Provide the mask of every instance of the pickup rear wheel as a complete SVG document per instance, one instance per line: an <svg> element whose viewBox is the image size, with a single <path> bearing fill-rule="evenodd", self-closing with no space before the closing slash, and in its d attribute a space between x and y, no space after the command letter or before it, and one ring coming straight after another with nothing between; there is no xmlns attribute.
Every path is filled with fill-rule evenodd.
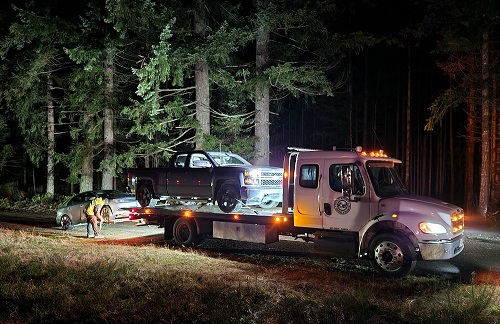
<svg viewBox="0 0 500 324"><path fill-rule="evenodd" d="M389 277L403 277L410 273L415 268L417 257L415 250L409 241L394 234L380 234L374 238L370 245L370 261L374 269L380 274Z"/></svg>
<svg viewBox="0 0 500 324"><path fill-rule="evenodd" d="M138 201L142 208L149 206L153 196L153 191L150 185L142 185L138 190L136 194L137 201Z"/></svg>
<svg viewBox="0 0 500 324"><path fill-rule="evenodd" d="M223 183L217 194L217 198L216 198L218 206L223 212L228 213L237 212L242 208L242 204L239 192L236 190L235 186L230 183L226 182L227 183Z"/></svg>
<svg viewBox="0 0 500 324"><path fill-rule="evenodd" d="M180 246L190 246L197 243L199 238L196 229L194 222L188 219L181 217L174 222L173 229L173 238L176 244Z"/></svg>

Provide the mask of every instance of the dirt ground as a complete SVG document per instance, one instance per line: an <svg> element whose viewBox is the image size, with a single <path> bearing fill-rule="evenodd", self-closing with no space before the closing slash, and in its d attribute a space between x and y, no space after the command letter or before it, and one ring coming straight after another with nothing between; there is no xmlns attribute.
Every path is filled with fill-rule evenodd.
<svg viewBox="0 0 500 324"><path fill-rule="evenodd" d="M55 215L48 214L44 215L34 215L29 213L9 212L4 212L0 211L0 228L19 230L36 233L42 235L50 235L71 236L86 239L86 232L87 228L86 223L77 224L70 230L64 230L53 222ZM157 243L163 240L163 229L155 225L149 225L141 224L136 221L124 221L114 224L103 224L101 228L101 234L105 237L101 240L112 241L117 241L114 243L135 244L144 244Z"/></svg>
<svg viewBox="0 0 500 324"><path fill-rule="evenodd" d="M164 240L164 229L154 225L141 224L134 221L125 221L114 224L104 224L101 231L104 239L92 239L86 238L86 224L78 224L71 230L64 230L55 224L55 214L42 214L22 212L10 212L0 211L0 228L18 230L35 233L40 235L61 236L69 236L98 242L102 244L147 245L167 246L177 248L172 242ZM356 273L361 276L373 273L366 260L357 260L333 258L315 251L312 242L307 242L286 236L280 236L280 241L269 244L263 244L206 238L195 248L202 250L204 254L252 263L258 262L270 263L266 266L274 267L275 260L262 261L269 256L283 256L316 262L320 259L328 262L333 268L342 269L347 273ZM498 257L500 247L498 243L499 233L479 220L471 220L471 226L466 231L466 247L463 253L450 260L442 261L430 261L418 262L414 274L426 276L431 275L464 282L470 282L477 274L485 273L486 282L491 282L491 278L495 278L496 284L500 284L499 274L500 268ZM309 273L303 277L312 280L316 275L322 277L326 274L321 271L314 271L314 275ZM250 256L261 255L257 258Z"/></svg>

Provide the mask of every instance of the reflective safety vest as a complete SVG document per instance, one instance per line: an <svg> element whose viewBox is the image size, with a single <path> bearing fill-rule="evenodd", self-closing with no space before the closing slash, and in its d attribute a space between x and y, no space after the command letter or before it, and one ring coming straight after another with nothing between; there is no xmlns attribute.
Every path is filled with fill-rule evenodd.
<svg viewBox="0 0 500 324"><path fill-rule="evenodd" d="M99 197L98 197L94 199L86 206L85 212L86 214L91 216L96 215L97 212L98 214L101 208L103 204L104 206L104 202L103 198Z"/></svg>

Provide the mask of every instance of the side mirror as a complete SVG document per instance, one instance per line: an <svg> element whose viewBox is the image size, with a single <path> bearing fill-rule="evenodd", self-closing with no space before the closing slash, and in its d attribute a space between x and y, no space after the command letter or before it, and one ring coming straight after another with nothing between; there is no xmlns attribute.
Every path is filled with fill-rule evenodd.
<svg viewBox="0 0 500 324"><path fill-rule="evenodd" d="M356 202L360 200L360 198L358 197L352 198L352 195L354 187L354 183L352 180L352 171L350 167L346 165L342 167L341 181L342 183L342 195L350 201Z"/></svg>
<svg viewBox="0 0 500 324"><path fill-rule="evenodd" d="M347 166L342 166L341 183L342 181L342 192L344 197L350 197L352 192L351 169Z"/></svg>

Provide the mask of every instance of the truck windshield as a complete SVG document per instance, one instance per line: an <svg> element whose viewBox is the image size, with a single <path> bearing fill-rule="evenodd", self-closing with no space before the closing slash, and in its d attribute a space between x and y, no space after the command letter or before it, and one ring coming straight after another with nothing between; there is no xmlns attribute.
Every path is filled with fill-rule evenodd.
<svg viewBox="0 0 500 324"><path fill-rule="evenodd" d="M251 165L250 163L240 156L236 154L232 153L218 152L208 152L210 155L218 165Z"/></svg>
<svg viewBox="0 0 500 324"><path fill-rule="evenodd" d="M407 192L396 171L392 162L372 162L368 161L367 164L367 168L369 176L374 188L376 195L380 197L391 197L399 195Z"/></svg>

